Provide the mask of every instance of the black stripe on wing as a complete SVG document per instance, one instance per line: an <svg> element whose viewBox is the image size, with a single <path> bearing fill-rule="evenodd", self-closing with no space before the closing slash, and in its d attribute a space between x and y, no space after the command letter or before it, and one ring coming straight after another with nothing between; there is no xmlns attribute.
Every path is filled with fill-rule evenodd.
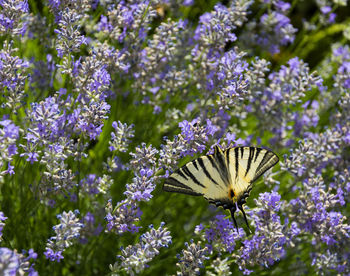
<svg viewBox="0 0 350 276"><path fill-rule="evenodd" d="M206 168L204 164L203 159L205 157L201 157L197 159L198 161L198 163L202 169L208 179L209 178L215 185L219 185L212 177Z"/></svg>
<svg viewBox="0 0 350 276"><path fill-rule="evenodd" d="M204 188L206 187L197 180L197 179L191 172L187 167L187 165L183 166L179 171L181 171L182 170L186 175L190 177L193 182L202 187Z"/></svg>
<svg viewBox="0 0 350 276"><path fill-rule="evenodd" d="M230 167L230 155L229 155L231 148L228 148L225 152L226 164L228 170Z"/></svg>
<svg viewBox="0 0 350 276"><path fill-rule="evenodd" d="M262 159L256 169L256 173L253 180L250 182L253 182L269 169L278 163L279 159L277 155L272 152L267 150L264 155Z"/></svg>
<svg viewBox="0 0 350 276"><path fill-rule="evenodd" d="M223 180L225 184L229 185L230 181L229 177L229 173L228 168L229 170L228 164L227 166L225 162L225 158L224 154L221 149L217 148L219 149L215 151L214 155L215 161L217 161L219 169L220 169L220 175Z"/></svg>
<svg viewBox="0 0 350 276"><path fill-rule="evenodd" d="M175 173L179 175L186 180L188 180L188 179L181 170L182 169L178 169Z"/></svg>
<svg viewBox="0 0 350 276"><path fill-rule="evenodd" d="M236 180L238 176L239 160L238 162L239 158L238 156L239 152L239 148L237 146L235 149L234 147L235 162L235 176Z"/></svg>
<svg viewBox="0 0 350 276"><path fill-rule="evenodd" d="M240 159L242 159L244 155L244 153L245 147L240 147L241 155Z"/></svg>
<svg viewBox="0 0 350 276"><path fill-rule="evenodd" d="M227 172L226 167L224 162L223 165L217 163L220 161L218 160L217 156L209 155L207 156L211 164L216 170L220 176L221 179L227 186L229 182L227 176Z"/></svg>
<svg viewBox="0 0 350 276"><path fill-rule="evenodd" d="M256 152L254 160L254 164L255 163L259 155L262 150L261 148L256 148Z"/></svg>
<svg viewBox="0 0 350 276"><path fill-rule="evenodd" d="M173 192L185 194L195 196L201 196L204 194L195 192L192 190L190 190L186 188L187 189L181 188L180 188L172 186L166 186L166 183L163 187L163 190L167 192Z"/></svg>
<svg viewBox="0 0 350 276"><path fill-rule="evenodd" d="M250 169L252 161L253 161L254 154L255 152L255 148L253 147L249 147L249 155L248 159L247 166L245 174L246 177Z"/></svg>
<svg viewBox="0 0 350 276"><path fill-rule="evenodd" d="M198 172L199 169L196 162L196 159L192 161L192 163Z"/></svg>
<svg viewBox="0 0 350 276"><path fill-rule="evenodd" d="M172 177L170 177L166 179L163 186L163 190L169 192L175 192L192 195L196 196L203 195L202 193L195 192L193 189L188 186L184 184Z"/></svg>

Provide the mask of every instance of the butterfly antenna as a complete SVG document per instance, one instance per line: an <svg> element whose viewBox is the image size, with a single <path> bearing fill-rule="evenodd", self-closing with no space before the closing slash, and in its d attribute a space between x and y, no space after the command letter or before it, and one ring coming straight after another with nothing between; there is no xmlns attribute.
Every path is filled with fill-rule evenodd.
<svg viewBox="0 0 350 276"><path fill-rule="evenodd" d="M250 232L252 232L249 226L247 218L242 205L238 205L238 207L242 213L247 226Z"/></svg>
<svg viewBox="0 0 350 276"><path fill-rule="evenodd" d="M236 210L236 206L232 207L230 210L232 219L238 233L238 226L234 216L234 214Z"/></svg>

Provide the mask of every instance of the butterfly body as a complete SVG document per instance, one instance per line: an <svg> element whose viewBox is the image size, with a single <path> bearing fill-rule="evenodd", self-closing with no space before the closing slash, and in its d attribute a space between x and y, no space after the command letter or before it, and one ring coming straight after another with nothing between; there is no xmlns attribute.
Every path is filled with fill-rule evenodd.
<svg viewBox="0 0 350 276"><path fill-rule="evenodd" d="M279 160L276 154L269 150L255 147L241 147L229 148L223 151L217 146L214 149L214 154L202 156L186 164L177 170L166 179L164 183L163 190L170 192L177 192L197 196L202 195L210 203L230 210L234 222L237 227L234 215L237 206L241 210L248 225L244 211L242 207L252 188L252 183L267 170L275 165Z"/></svg>

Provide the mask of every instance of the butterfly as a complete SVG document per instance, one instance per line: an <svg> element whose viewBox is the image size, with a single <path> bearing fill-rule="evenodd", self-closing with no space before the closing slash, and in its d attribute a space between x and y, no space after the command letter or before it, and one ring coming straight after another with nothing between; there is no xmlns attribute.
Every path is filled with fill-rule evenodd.
<svg viewBox="0 0 350 276"><path fill-rule="evenodd" d="M169 176L165 181L163 187L163 191L181 193L196 196L203 196L212 204L219 206L229 210L236 229L238 229L237 223L234 216L237 206L242 213L249 230L249 225L243 206L253 187L253 182L257 180L263 173L278 163L279 159L275 153L266 149L255 147L239 147L229 148L224 151L221 150L219 146L214 146L214 154L202 156L184 165Z"/></svg>

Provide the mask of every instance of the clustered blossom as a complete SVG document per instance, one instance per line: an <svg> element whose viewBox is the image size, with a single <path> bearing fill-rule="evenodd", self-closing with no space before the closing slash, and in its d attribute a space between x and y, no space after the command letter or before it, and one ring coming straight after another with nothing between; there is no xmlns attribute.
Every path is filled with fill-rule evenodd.
<svg viewBox="0 0 350 276"><path fill-rule="evenodd" d="M165 223L161 222L159 229L155 229L152 224L148 227L151 229L147 232L140 236L140 242L134 245L130 245L125 248L121 248L121 255L116 256L119 260L114 264L109 266L113 275L119 275L119 271L125 271L127 274L132 275L139 274L148 267L147 263L151 261L155 256L159 254L159 250L163 247L167 247L171 244L172 240L169 232L165 226L164 228Z"/></svg>
<svg viewBox="0 0 350 276"><path fill-rule="evenodd" d="M51 261L55 261L60 262L60 260L64 258L62 254L65 249L73 244L74 240L76 240L80 235L81 230L84 226L79 220L77 217L78 211L76 210L75 212L69 211L68 213L64 211L64 212L56 217L60 220L60 224L54 226L53 229L56 235L47 240L46 249L44 253L47 259Z"/></svg>
<svg viewBox="0 0 350 276"><path fill-rule="evenodd" d="M287 15L289 10L291 6L289 3L282 1L261 1L263 6L262 5L261 10L269 10L261 16L258 20L253 20L248 23L248 32L242 36L243 42L249 45L259 46L263 49L268 49L271 54L275 54L280 52L280 47L288 44L293 42L297 29L292 26L290 19Z"/></svg>
<svg viewBox="0 0 350 276"><path fill-rule="evenodd" d="M81 16L87 17L86 13L91 9L93 1L85 0L77 0L79 1L72 2L68 0L49 0L49 6L52 10L55 16L56 21L59 21L62 17L62 12L66 10L67 10L68 7L75 12Z"/></svg>
<svg viewBox="0 0 350 276"><path fill-rule="evenodd" d="M177 266L180 270L177 273L177 275L190 275L199 274L200 270L200 268L204 267L204 261L210 257L206 256L208 252L208 251L207 247L202 248L201 246L201 242L200 241L196 243L195 244L193 240L192 239L190 244L186 242L185 244L186 248L182 250L182 254L177 256L178 260Z"/></svg>
<svg viewBox="0 0 350 276"><path fill-rule="evenodd" d="M329 25L333 23L335 23L336 17L336 13L334 12L337 7L346 6L347 4L347 0L339 0L335 1L323 0L317 0L316 3L319 9L320 9L319 18L319 22L323 25Z"/></svg>
<svg viewBox="0 0 350 276"><path fill-rule="evenodd" d="M206 121L206 127L200 126L198 119L194 119L191 123L186 120L178 124L181 129L181 134L180 139L183 139L183 144L186 145L185 152L180 155L181 156L192 155L197 152L201 153L205 149L205 145L208 140L208 137L213 136L217 130L216 126L209 120Z"/></svg>
<svg viewBox="0 0 350 276"><path fill-rule="evenodd" d="M37 252L36 254L32 248L27 253L24 249L21 255L16 250L12 251L11 249L4 247L0 247L0 275L21 275L38 276L37 272L34 268L34 263L30 264L30 261L34 261L37 257ZM28 253L27 257L24 255Z"/></svg>
<svg viewBox="0 0 350 276"><path fill-rule="evenodd" d="M9 174L11 175L15 173L13 169L15 168L11 164L12 159L13 161L13 156L18 153L18 149L16 143L19 136L19 131L20 131L19 127L14 124L11 120L1 120L0 123L0 168L3 168L5 164L8 170L0 171L0 179L5 174Z"/></svg>
<svg viewBox="0 0 350 276"><path fill-rule="evenodd" d="M282 169L290 171L300 177L309 175L313 176L321 172L321 170L331 163L342 163L342 139L341 141L342 131L337 128L332 130L328 129L324 133L314 134L310 133L308 138L302 141L299 141L299 146L293 150L282 165Z"/></svg>
<svg viewBox="0 0 350 276"><path fill-rule="evenodd" d="M214 220L210 221L207 229L202 225L197 226L196 230L196 234L202 233L202 238L209 243L205 246L212 252L227 252L232 253L236 248L236 242L237 242L245 237L245 233L241 227L237 232L231 220L227 218L223 215L217 215Z"/></svg>
<svg viewBox="0 0 350 276"><path fill-rule="evenodd" d="M342 46L335 45L333 49L332 61L336 63L338 66L337 73L334 77L335 81L334 86L340 90L340 92L344 92L346 93L350 87L350 50L348 45Z"/></svg>
<svg viewBox="0 0 350 276"><path fill-rule="evenodd" d="M5 225L4 221L8 218L6 217L5 217L4 213L0 211L0 243L2 240L2 234L3 234L2 232Z"/></svg>
<svg viewBox="0 0 350 276"><path fill-rule="evenodd" d="M17 48L13 48L12 42L4 41L2 49L0 51L0 88L4 96L4 97L0 99L1 108L8 107L12 113L23 105L22 101L25 95L25 82L28 78L29 68L29 62L16 56L15 54L18 50Z"/></svg>
<svg viewBox="0 0 350 276"><path fill-rule="evenodd" d="M97 220L95 215L89 212L87 212L87 213L83 218L81 222L82 222L84 226L80 231L80 235L79 237L80 243L85 244L90 240L88 239L92 237L90 236L98 236L103 231L103 227L99 222L97 225L96 220Z"/></svg>
<svg viewBox="0 0 350 276"><path fill-rule="evenodd" d="M140 227L136 227L135 223L138 222L142 213L139 208L140 201L148 201L152 198L151 194L155 187L155 183L156 179L153 174L152 170L145 168L146 169L141 169L139 173L135 174L135 176L132 183L126 185L126 191L123 193L126 195L126 199L122 201L117 203L117 206L113 209L111 201L108 201L105 209L107 214L105 218L107 222L107 230L114 232L118 234L122 234L127 231L132 232L137 232Z"/></svg>
<svg viewBox="0 0 350 276"><path fill-rule="evenodd" d="M109 147L110 151L117 151L126 152L127 150L128 145L130 142L130 138L134 138L134 132L133 125L128 126L128 125L124 123L124 124L119 121L118 122L114 122L113 121L112 126L115 130L115 132L111 132L111 139L109 143Z"/></svg>
<svg viewBox="0 0 350 276"><path fill-rule="evenodd" d="M113 232L120 235L128 231L132 233L138 232L139 228L136 224L140 219L142 213L138 206L137 202L128 200L130 199L126 199L118 203L114 208L110 199L107 203L105 209L106 214L105 219L107 222L107 231Z"/></svg>
<svg viewBox="0 0 350 276"><path fill-rule="evenodd" d="M296 124L295 129L296 132L301 130L304 125L311 125L307 120L303 121L298 119L300 115L293 111L292 106L302 102L303 97L315 87L322 89L322 79L314 73L310 73L308 65L298 58L293 58L288 61L286 66L282 66L278 72L272 72L267 76L270 81L269 85L267 87L263 87L259 84L257 88L252 86L250 87L254 96L252 105L250 108L254 112L259 112L269 124L263 127L273 133L274 133L274 138L269 141L273 144L280 143L288 146L294 141L286 138L291 130L290 124L292 123ZM310 115L315 115L309 120L318 120L314 118L316 116L315 111L309 111ZM262 94L260 88L265 89Z"/></svg>
<svg viewBox="0 0 350 276"><path fill-rule="evenodd" d="M153 171L149 169L141 169L138 176L137 174L136 174L132 184L130 184L126 185L126 190L124 194L132 201L149 201L152 197L151 192L154 190L155 186L153 174Z"/></svg>
<svg viewBox="0 0 350 276"><path fill-rule="evenodd" d="M135 149L135 152L131 152L130 154L133 158L130 160L130 164L134 169L143 168L147 168L155 171L155 167L157 163L157 155L159 151L151 145L147 146L146 145L145 143L142 143L141 146L137 146Z"/></svg>
<svg viewBox="0 0 350 276"><path fill-rule="evenodd" d="M252 1L232 1L229 8L220 4L217 4L212 12L203 14L200 18L200 23L196 29L194 38L204 45L209 45L214 47L219 48L223 47L227 42L231 41L235 41L237 38L234 32L237 26L241 26L247 19L247 11L249 7L252 3Z"/></svg>
<svg viewBox="0 0 350 276"><path fill-rule="evenodd" d="M333 211L337 206L344 204L344 199L338 187L337 193L333 193L331 188L326 189L324 181L320 175L307 179L303 182L299 197L290 201L290 209L286 209L291 213L289 218L296 222L302 233L310 233L312 237L313 250L316 250L324 245L328 248L327 253L329 261L325 261L325 255L314 251L312 265L316 266L318 271L336 270L339 273L349 273L349 268L346 264L348 260L349 247L346 241L350 236L350 225L346 223L346 217L341 212Z"/></svg>
<svg viewBox="0 0 350 276"><path fill-rule="evenodd" d="M58 25L60 28L55 30L56 34L57 34L58 42L56 46L57 53L60 58L71 54L80 50L81 45L87 44L86 38L80 34L79 29L78 23L81 16L74 11L75 10L67 9L62 12Z"/></svg>
<svg viewBox="0 0 350 276"><path fill-rule="evenodd" d="M9 33L13 35L21 35L23 36L26 31L26 21L22 22L22 18L29 12L29 6L27 0L4 0L0 2L1 9L0 20L0 33L4 34Z"/></svg>
<svg viewBox="0 0 350 276"><path fill-rule="evenodd" d="M244 274L248 274L251 272L249 268L253 267L256 263L266 267L273 265L275 261L277 261L285 255L285 247L288 243L290 238L288 226L282 225L281 219L278 213L282 207L281 196L276 192L272 192L270 193L266 193L260 194L259 198L254 200L257 206L258 207L248 213L253 220L255 231L254 235L243 241L243 245L234 256L237 261L240 270L243 270ZM298 229L293 229L295 236L298 232Z"/></svg>
<svg viewBox="0 0 350 276"><path fill-rule="evenodd" d="M220 109L229 109L236 103L240 100L244 99L248 91L249 81L245 73L248 67L248 63L243 60L245 53L235 53L237 52L232 50L225 53L221 58L217 64L214 63L217 68L217 74L214 79L211 85L216 88L220 92L217 92L219 96L218 105ZM215 80L218 83L214 83Z"/></svg>
<svg viewBox="0 0 350 276"><path fill-rule="evenodd" d="M94 174L90 174L80 181L81 192L84 193L92 195L100 194L98 193L106 194L113 182L113 181L109 175L105 175L105 173L102 177L98 177Z"/></svg>

